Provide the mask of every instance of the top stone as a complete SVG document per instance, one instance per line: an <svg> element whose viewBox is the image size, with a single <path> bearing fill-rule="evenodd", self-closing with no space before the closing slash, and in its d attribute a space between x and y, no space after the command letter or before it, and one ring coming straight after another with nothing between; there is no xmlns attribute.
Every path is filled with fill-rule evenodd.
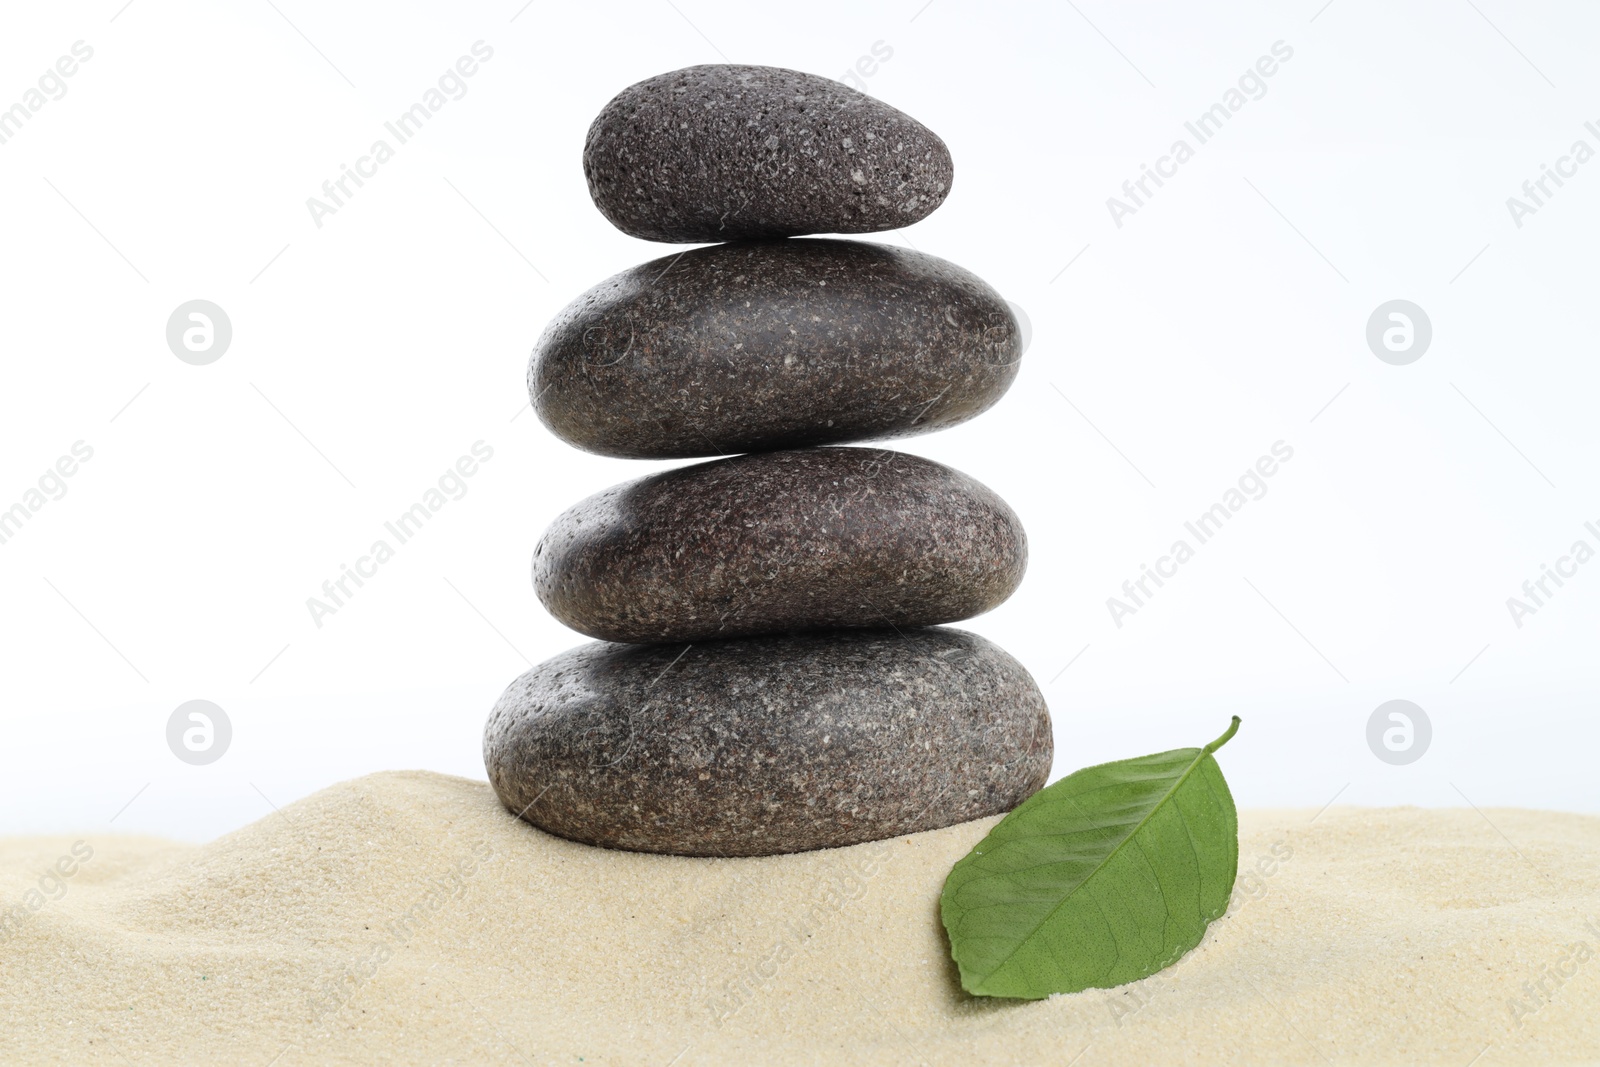
<svg viewBox="0 0 1600 1067"><path fill-rule="evenodd" d="M826 233L864 233L900 228L925 218L944 200L953 179L953 164L944 142L917 121L872 97L827 78L781 68L739 65L700 65L657 76L626 88L605 106L589 128L584 151L584 168L593 201L608 220L630 236L669 243L702 243Z"/></svg>

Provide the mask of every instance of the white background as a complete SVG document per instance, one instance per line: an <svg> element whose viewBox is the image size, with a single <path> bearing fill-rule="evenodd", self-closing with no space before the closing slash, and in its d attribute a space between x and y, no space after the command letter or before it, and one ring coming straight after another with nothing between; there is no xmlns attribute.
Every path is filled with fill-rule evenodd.
<svg viewBox="0 0 1600 1067"><path fill-rule="evenodd" d="M0 399L0 508L16 502L79 439L95 456L0 552L0 833L117 829L205 840L336 781L380 769L420 767L481 778L480 731L490 704L514 675L581 640L544 614L529 586L530 549L548 521L579 497L662 466L586 456L556 441L525 408L524 360L546 319L594 282L671 249L622 236L589 203L579 159L587 123L614 92L653 73L725 58L841 76L879 42L893 54L865 81L870 92L932 126L956 158L954 191L931 219L884 239L945 257L984 277L1028 312L1034 337L1016 387L984 418L901 446L974 474L1014 504L1032 539L1028 579L1009 603L969 625L1012 651L1041 681L1056 717L1057 775L1088 763L1208 741L1238 712L1245 726L1221 757L1240 805L1504 805L1600 811L1593 767L1600 563L1585 568L1518 629L1505 603L1598 520L1594 265L1600 162L1587 165L1519 229L1505 202L1600 119L1599 10L1575 3L1316 1L1298 4L892 3L345 4L102 0L76 5L7 5L0 34L0 108L15 103L78 40L95 54L0 152L4 376ZM1148 605L1117 628L1105 602L1280 439L1295 457ZM430 525L319 630L305 604L480 439L495 455ZM1114 225L1105 201L1158 156L1280 39L1294 56L1138 213ZM305 205L481 39L494 57L320 229ZM1390 698L1415 700L1432 717L1433 746L1411 766L1386 766L1366 748L1367 717ZM233 720L232 749L209 767L185 766L166 747L167 716L196 697L218 702ZM1433 319L1433 346L1409 367L1379 362L1363 339L1368 315L1392 298L1415 300ZM216 301L233 320L233 346L211 366L182 364L164 342L167 316L196 297Z"/></svg>

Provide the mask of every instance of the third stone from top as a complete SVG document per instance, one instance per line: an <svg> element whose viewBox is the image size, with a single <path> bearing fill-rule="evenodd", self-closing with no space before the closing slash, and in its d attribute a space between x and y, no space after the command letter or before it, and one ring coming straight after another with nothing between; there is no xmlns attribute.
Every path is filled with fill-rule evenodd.
<svg viewBox="0 0 1600 1067"><path fill-rule="evenodd" d="M1019 518L996 494L971 477L927 459L883 449L826 447L752 454L683 467L610 488L571 507L554 521L534 552L534 585L546 608L561 622L589 636L616 642L679 642L831 628L909 628L958 621L992 610L1014 592L1026 569L1026 538Z"/></svg>

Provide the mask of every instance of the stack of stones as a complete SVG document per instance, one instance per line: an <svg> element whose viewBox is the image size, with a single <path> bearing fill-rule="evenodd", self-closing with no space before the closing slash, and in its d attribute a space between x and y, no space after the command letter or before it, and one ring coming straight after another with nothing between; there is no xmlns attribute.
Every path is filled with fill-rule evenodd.
<svg viewBox="0 0 1600 1067"><path fill-rule="evenodd" d="M536 548L533 565L536 593L553 616L596 641L553 658L513 681L492 712L484 744L489 778L506 807L546 831L584 843L640 851L716 857L787 853L893 837L1007 811L1045 784L1053 750L1048 710L1034 681L1010 655L977 635L939 626L993 609L1013 592L1025 572L1026 540L1017 516L995 493L965 474L911 454L837 444L926 433L970 419L996 403L1016 376L1023 340L1008 304L980 278L933 256L867 242L793 238L812 233L865 233L907 226L937 209L953 180L944 142L909 116L829 79L770 67L710 65L657 76L621 92L592 123L583 155L590 192L601 213L627 234L663 242L712 244L642 264L599 284L561 311L536 344L527 378L535 409L547 427L570 444L602 455L648 459L723 456L605 489L558 516Z"/></svg>

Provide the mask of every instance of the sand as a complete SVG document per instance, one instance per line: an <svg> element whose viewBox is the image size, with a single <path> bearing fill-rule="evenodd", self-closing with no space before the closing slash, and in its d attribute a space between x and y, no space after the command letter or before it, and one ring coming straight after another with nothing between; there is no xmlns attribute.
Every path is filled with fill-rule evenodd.
<svg viewBox="0 0 1600 1067"><path fill-rule="evenodd" d="M881 843L785 857L725 860L643 856L574 845L512 820L482 783L411 771L381 774L338 785L206 846L94 835L0 841L0 909L20 907L28 916L0 929L0 1062L302 1064L351 1063L690 1064L1421 1064L1600 1063L1600 818L1509 810L1342 809L1242 814L1240 892L1200 947L1164 974L1127 986L1028 1003L974 1000L958 989L935 908L944 873L996 820L988 819Z"/></svg>

